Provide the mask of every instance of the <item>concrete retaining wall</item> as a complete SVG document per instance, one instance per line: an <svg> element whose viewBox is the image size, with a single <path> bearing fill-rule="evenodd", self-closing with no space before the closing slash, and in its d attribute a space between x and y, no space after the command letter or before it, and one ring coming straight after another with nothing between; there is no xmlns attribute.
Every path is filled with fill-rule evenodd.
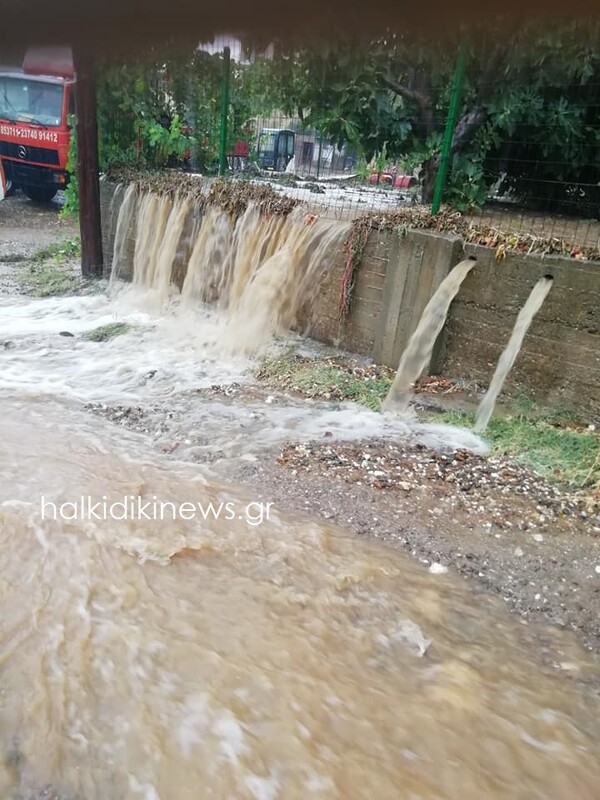
<svg viewBox="0 0 600 800"><path fill-rule="evenodd" d="M104 272L106 276L110 275L112 265L115 233L118 214L123 198L123 188L120 186L117 192L114 184L103 179L100 183L100 193L102 220L102 238L104 258ZM134 239L132 230L127 241L131 252L131 262L133 258Z"/></svg>
<svg viewBox="0 0 600 800"><path fill-rule="evenodd" d="M380 322L386 276L392 242L389 232L373 232L369 238L357 276L353 294L353 300L350 314L340 322L340 290L344 269L344 253L340 250L335 256L333 263L321 285L319 298L313 316L313 323L309 330L312 337L344 348L353 352L370 355L374 352L378 326Z"/></svg>
<svg viewBox="0 0 600 800"><path fill-rule="evenodd" d="M486 385L511 331L518 313L537 280L544 275L553 275L554 281L550 294L533 321L509 378L509 389L513 394L523 393L553 405L575 406L600 412L600 264L559 257L544 257L509 254L499 263L489 248L467 245L466 252L478 258L478 264L465 281L453 305L447 326L448 343L444 368L447 373L466 376Z"/></svg>
<svg viewBox="0 0 600 800"><path fill-rule="evenodd" d="M322 284L316 322L312 330L313 337L373 357L375 361L395 368L429 298L451 268L469 254L479 261L466 279L450 309L447 325L436 345L429 371L473 381L487 387L501 352L506 345L518 313L537 280L548 273L555 279L547 300L533 322L505 387L508 394L523 394L549 405L579 408L596 415L600 414L600 264L559 257L544 257L510 253L499 262L491 248L463 244L462 239L421 231L411 231L406 235L399 231L372 233L357 278L350 315L340 324L337 314L343 266L342 253Z"/></svg>
<svg viewBox="0 0 600 800"><path fill-rule="evenodd" d="M511 253L497 262L494 251L484 247L465 245L460 238L438 235L427 231L374 231L369 238L361 265L357 272L351 308L345 319L339 320L340 289L344 268L344 252L337 252L322 284L308 333L315 338L373 358L394 368L433 292L454 265L469 254L479 261L466 279L450 309L447 325L437 342L429 371L474 381L487 386L519 312L536 281L544 274L553 275L554 283L547 300L533 322L505 387L508 394L525 394L543 403L583 409L600 416L600 264L559 257L541 257ZM117 216L122 194L113 200L114 187L105 184L102 189L105 252L109 270ZM128 249L133 255L134 231L130 231ZM178 282L183 280L185 265L176 271ZM190 245L189 235L182 238Z"/></svg>

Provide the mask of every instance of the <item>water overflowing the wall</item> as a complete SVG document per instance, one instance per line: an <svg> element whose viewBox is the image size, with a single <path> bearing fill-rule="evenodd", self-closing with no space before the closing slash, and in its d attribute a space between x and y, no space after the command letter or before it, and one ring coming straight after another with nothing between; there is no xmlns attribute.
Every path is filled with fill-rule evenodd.
<svg viewBox="0 0 600 800"><path fill-rule="evenodd" d="M121 185L117 186L111 202L109 212L110 216L109 227L116 226L112 260L111 282L117 281L122 275L127 259L127 248L129 232L137 210L138 193L135 184L131 184L126 188ZM125 193L117 212L115 212L115 207L121 199L121 193Z"/></svg>
<svg viewBox="0 0 600 800"><path fill-rule="evenodd" d="M478 408L474 428L477 433L485 430L492 416L498 396L522 346L523 340L530 326L533 319L543 304L552 286L552 277L543 277L535 285L527 301L519 313L507 346L502 353L497 365L489 387Z"/></svg>
<svg viewBox="0 0 600 800"><path fill-rule="evenodd" d="M203 303L213 304L227 313L228 324L224 334L223 345L235 350L252 351L273 337L298 325L301 313L308 316L318 293L321 278L333 254L347 235L349 225L313 216L300 207L287 216L261 213L257 206L249 204L245 212L237 218L215 206L198 207L189 197L171 197L149 191L142 193L132 185L125 190L116 224L113 253L112 282L128 275L126 252L129 239L133 236L135 242L131 273L133 283L154 293L159 303L164 304L179 282L183 307L193 307ZM178 252L185 226L193 228L191 247L183 256L185 263L177 268Z"/></svg>

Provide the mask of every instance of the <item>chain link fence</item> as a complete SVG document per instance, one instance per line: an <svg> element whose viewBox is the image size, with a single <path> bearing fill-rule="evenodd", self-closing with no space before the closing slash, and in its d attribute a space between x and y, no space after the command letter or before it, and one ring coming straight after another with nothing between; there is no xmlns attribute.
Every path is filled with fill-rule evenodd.
<svg viewBox="0 0 600 800"><path fill-rule="evenodd" d="M220 174L236 179L269 182L281 193L305 202L318 213L347 220L367 214L402 213L408 222L413 211L423 218L423 207L431 208L437 189L443 202L477 233L476 240L494 244L495 232L502 232L503 241L536 251L560 252L577 257L596 257L600 241L600 47L585 32L559 29L509 45L487 44L482 55L473 39L440 48L410 46L395 36L360 48L347 44L316 51L285 52L273 45L251 48L232 37L223 37L186 54L157 53L143 63L106 64L101 72L100 91L101 148L105 164L120 160L152 168L181 168L209 179ZM465 62L459 67L461 47Z"/></svg>

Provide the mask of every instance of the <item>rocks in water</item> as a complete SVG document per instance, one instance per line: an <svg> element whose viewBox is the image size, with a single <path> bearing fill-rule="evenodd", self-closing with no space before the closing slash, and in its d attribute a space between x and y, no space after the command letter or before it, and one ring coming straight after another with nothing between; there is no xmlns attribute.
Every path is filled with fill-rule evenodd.
<svg viewBox="0 0 600 800"><path fill-rule="evenodd" d="M448 572L448 567L438 562L433 562L429 568L429 572L433 574L444 574Z"/></svg>

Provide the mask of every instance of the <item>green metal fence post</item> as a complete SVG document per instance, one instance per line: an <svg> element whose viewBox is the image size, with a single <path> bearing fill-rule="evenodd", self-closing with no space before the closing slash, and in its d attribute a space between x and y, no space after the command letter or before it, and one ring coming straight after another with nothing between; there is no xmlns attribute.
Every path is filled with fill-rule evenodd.
<svg viewBox="0 0 600 800"><path fill-rule="evenodd" d="M227 171L227 128L229 105L230 62L230 49L227 45L223 51L223 72L221 84L220 132L219 133L219 175L225 175Z"/></svg>
<svg viewBox="0 0 600 800"><path fill-rule="evenodd" d="M443 139L439 165L434 190L431 211L432 215L436 215L440 210L442 198L449 166L454 132L457 120L465 74L466 64L466 56L465 47L461 45L458 51L447 119Z"/></svg>

